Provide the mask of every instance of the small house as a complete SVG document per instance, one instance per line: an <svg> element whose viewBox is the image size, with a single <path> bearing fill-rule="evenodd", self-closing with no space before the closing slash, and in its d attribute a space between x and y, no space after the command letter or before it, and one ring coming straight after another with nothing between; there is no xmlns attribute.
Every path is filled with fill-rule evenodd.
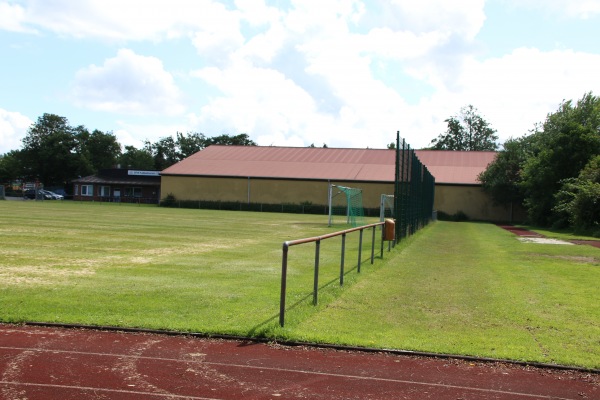
<svg viewBox="0 0 600 400"><path fill-rule="evenodd" d="M73 199L79 201L125 202L130 203L158 204L160 196L160 190L161 180L159 171L123 169L104 169L99 171L96 175L91 175L73 180Z"/></svg>

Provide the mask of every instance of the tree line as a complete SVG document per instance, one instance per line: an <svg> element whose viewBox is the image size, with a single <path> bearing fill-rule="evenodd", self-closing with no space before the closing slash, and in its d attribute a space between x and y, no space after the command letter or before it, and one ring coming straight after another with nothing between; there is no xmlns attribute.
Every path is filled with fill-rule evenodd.
<svg viewBox="0 0 600 400"><path fill-rule="evenodd" d="M600 237L600 98L589 92L577 101L563 101L556 112L547 114L545 122L536 125L527 135L506 140L494 160L478 178L483 188L492 198L495 204L508 206L523 205L527 211L528 223L557 229L570 227L580 232ZM430 149L437 150L495 151L499 149L496 132L479 114L476 108L471 105L461 108L460 114L447 118L447 130L431 141Z"/></svg>
<svg viewBox="0 0 600 400"><path fill-rule="evenodd" d="M600 237L600 98L589 92L577 101L563 101L557 111L548 114L544 122L539 124L526 136L506 140L494 160L478 178L483 188L497 205L523 205L527 211L529 223L541 226L549 226L557 229L571 227L578 231ZM499 149L496 132L478 113L476 108L470 105L462 108L459 114L445 120L448 129L432 141L429 149L438 150L494 151Z"/></svg>
<svg viewBox="0 0 600 400"><path fill-rule="evenodd" d="M522 204L527 211L530 223L558 228L571 227L600 236L600 98L589 92L577 101L563 101L557 111L548 114L545 121L539 124L526 136L505 140L495 159L479 177L483 187L496 204L505 205ZM96 130L90 132L83 126L70 126L67 118L52 114L44 114L29 128L21 149L12 151L0 156L0 183L9 183L16 179L38 180L46 186L63 187L68 190L72 179L93 174L102 169L116 167L149 170L162 170L212 144L233 145L257 145L245 134L208 137L201 133L187 132L164 137L155 142L145 141L143 147L121 146L114 135ZM431 141L429 150L497 151L499 147L497 133L473 105L468 105L446 120L447 130ZM394 142L387 147L395 148Z"/></svg>
<svg viewBox="0 0 600 400"><path fill-rule="evenodd" d="M497 204L523 204L527 211L530 223L542 226L551 226L555 228L573 227L577 230L600 237L600 98L589 92L576 102L571 100L562 102L557 111L548 114L544 122L536 126L534 130L524 137L508 139L495 159L479 177L485 191L489 193Z"/></svg>
<svg viewBox="0 0 600 400"><path fill-rule="evenodd" d="M113 132L104 132L97 130L90 131L84 126L71 126L66 117L46 113L37 119L28 130L20 149L10 151L0 156L0 182L8 186L16 180L31 181L39 181L46 187L63 188L69 192L71 181L76 178L96 174L99 170L117 167L144 170L162 170L213 144L230 145L256 145L247 134L223 135L208 137L201 133L193 132L184 133L176 132L175 137L167 136L153 142L146 140L141 149L134 146L121 146Z"/></svg>

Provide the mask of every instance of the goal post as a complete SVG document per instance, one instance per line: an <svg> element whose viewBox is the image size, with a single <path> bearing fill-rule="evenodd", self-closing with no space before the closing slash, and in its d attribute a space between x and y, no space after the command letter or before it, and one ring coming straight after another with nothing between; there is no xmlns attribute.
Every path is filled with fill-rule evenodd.
<svg viewBox="0 0 600 400"><path fill-rule="evenodd" d="M332 226L337 217L338 220L343 219L344 223L356 227L364 224L364 211L362 199L362 189L343 186L329 183L328 192L329 226Z"/></svg>
<svg viewBox="0 0 600 400"><path fill-rule="evenodd" d="M395 201L395 195L381 194L380 209L380 221L383 222L387 218L396 219L396 215L394 211Z"/></svg>

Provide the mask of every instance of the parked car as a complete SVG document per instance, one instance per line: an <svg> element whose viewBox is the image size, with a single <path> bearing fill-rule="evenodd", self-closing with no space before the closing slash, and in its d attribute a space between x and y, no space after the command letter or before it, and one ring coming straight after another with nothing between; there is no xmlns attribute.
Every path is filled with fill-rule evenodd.
<svg viewBox="0 0 600 400"><path fill-rule="evenodd" d="M49 200L63 200L64 196L55 193L47 190L41 189L36 190L34 189L30 189L23 192L23 197L28 199ZM36 194L37 191L37 196Z"/></svg>
<svg viewBox="0 0 600 400"><path fill-rule="evenodd" d="M28 189L23 192L23 197L29 199L48 200L54 200L53 196L51 194L45 193L45 191L40 189L38 190L32 189Z"/></svg>
<svg viewBox="0 0 600 400"><path fill-rule="evenodd" d="M39 190L42 192L46 195L50 195L54 200L64 200L64 196L51 191L45 190Z"/></svg>

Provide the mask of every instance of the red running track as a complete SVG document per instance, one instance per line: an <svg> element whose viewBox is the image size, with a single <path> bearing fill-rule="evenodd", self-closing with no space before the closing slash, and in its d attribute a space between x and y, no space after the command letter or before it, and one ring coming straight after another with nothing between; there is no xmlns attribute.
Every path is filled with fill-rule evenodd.
<svg viewBox="0 0 600 400"><path fill-rule="evenodd" d="M525 237L543 238L544 235L518 227L511 225L504 225L498 224L497 226L506 230L518 236ZM580 245L589 245L600 249L600 240L568 240L572 243Z"/></svg>
<svg viewBox="0 0 600 400"><path fill-rule="evenodd" d="M0 324L0 398L4 400L139 399L453 399L600 399L600 375L593 373L534 368L500 363L479 363L457 360L401 356L383 353L369 353L260 344L252 342L230 341L150 334L141 334Z"/></svg>

